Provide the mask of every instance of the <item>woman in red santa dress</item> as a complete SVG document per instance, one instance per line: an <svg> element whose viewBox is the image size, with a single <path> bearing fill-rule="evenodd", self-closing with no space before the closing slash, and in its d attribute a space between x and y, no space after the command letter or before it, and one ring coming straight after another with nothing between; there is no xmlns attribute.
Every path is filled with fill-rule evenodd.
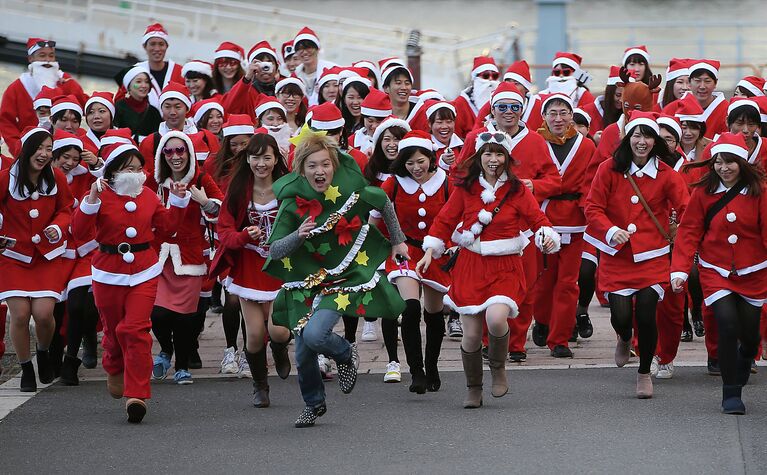
<svg viewBox="0 0 767 475"><path fill-rule="evenodd" d="M722 381L722 411L726 414L745 414L745 407L741 398L743 386L748 382L752 362L758 351L760 311L767 297L767 248L765 244L767 236L767 197L762 169L747 162L748 150L741 134L724 133L712 148L712 159L699 163L709 171L702 179L694 184L695 189L679 226L671 267L671 287L676 292L681 292L696 251L699 257L700 278L706 304L712 307L719 330L718 355Z"/></svg>
<svg viewBox="0 0 767 475"><path fill-rule="evenodd" d="M699 60L691 60L688 66L690 85L690 91L703 110L700 119L705 121L706 127L704 136L711 140L716 135L727 131L726 123L727 109L727 100L723 93L715 90L718 83L720 62L715 60L703 59Z"/></svg>
<svg viewBox="0 0 767 475"><path fill-rule="evenodd" d="M150 317L157 294L158 280L162 267L151 244L158 235L166 236L175 233L182 224L191 196L183 183L173 185L168 207L164 206L153 191L143 186L147 176L143 170L143 158L134 143L107 145L102 152L105 161L103 178L94 182L89 192L73 215L72 228L75 239L86 242L94 233L99 247L92 259L92 277L93 295L101 318L104 331L102 364L107 374L107 387L112 397L118 399L126 397L126 411L129 422L138 423L144 418L147 409L145 401L150 397L150 378L152 369Z"/></svg>
<svg viewBox="0 0 767 475"><path fill-rule="evenodd" d="M191 112L194 122L198 130L202 131L203 129L207 130L216 137L219 141L223 140L223 136L222 132L224 123L225 113L223 106L219 103L217 99L206 99L195 103L192 107Z"/></svg>
<svg viewBox="0 0 767 475"><path fill-rule="evenodd" d="M689 75L688 65L691 60L687 59L672 58L669 62L666 72L665 79L665 84L659 98L658 102L654 108L654 111L659 112L668 105L677 100L682 98L684 94L690 90Z"/></svg>
<svg viewBox="0 0 767 475"><path fill-rule="evenodd" d="M388 95L376 89L370 89L370 91L361 103L360 110L361 115L364 126L347 137L347 144L350 149L356 149L367 155L372 154L374 145L373 140L373 136L377 127L387 118L392 115L391 103Z"/></svg>
<svg viewBox="0 0 767 475"><path fill-rule="evenodd" d="M475 154L462 164L463 174L450 198L434 220L423 243L424 256L416 266L416 271L422 279L436 263L433 259L442 256L451 241L461 247L451 272L452 284L443 302L461 315L463 330L461 353L468 391L463 407L474 408L482 406L482 358L481 353L483 321L487 322L489 333L489 363L492 379L492 395L499 398L508 392L505 367L509 335L508 317L516 317L527 290L521 255L523 249L530 241L521 233L528 228L534 229L535 244L546 253L559 251L560 237L552 228L529 189L511 171L511 139L502 132L484 132L477 136Z"/></svg>
<svg viewBox="0 0 767 475"><path fill-rule="evenodd" d="M94 91L84 106L85 118L88 129L81 137L83 144L85 150L96 155L101 147L101 139L107 131L113 128L113 119L115 115L115 106L113 100L113 94L110 92L100 92Z"/></svg>
<svg viewBox="0 0 767 475"><path fill-rule="evenodd" d="M261 271L269 252L268 240L279 206L272 189L272 182L288 171L275 139L260 128L249 142L247 147L237 155L236 166L232 173L232 179L220 213L217 228L220 243L215 260L211 267L211 275L225 276L224 284L229 294L238 298L245 322L246 344L243 353L248 362L253 380L253 403L255 407L266 407L270 406L266 350L264 343L268 324L268 335L277 373L283 379L287 378L291 368L287 347L291 333L284 327L274 326L271 320L271 306L281 286L280 281Z"/></svg>
<svg viewBox="0 0 767 475"><path fill-rule="evenodd" d="M430 100L425 103L426 113L430 129L431 137L437 160L438 166L442 169L447 172L460 154L464 143L462 139L458 137L455 132L456 122L456 111L454 106L448 102Z"/></svg>
<svg viewBox="0 0 767 475"><path fill-rule="evenodd" d="M615 354L616 365L621 367L628 363L634 320L637 324L640 359L636 388L637 398L650 398L654 394L650 372L657 341L656 307L664 292L661 284L666 281L669 264L667 255L670 251L667 224L672 207L679 214L684 212L688 195L683 179L666 163L670 158L670 152L660 136L655 113L636 111L629 115L625 128L626 133L612 159L600 164L586 202L585 212L588 223L584 239L601 251L600 268L600 285L608 294L611 312L611 323L618 336ZM644 200L650 209L645 209Z"/></svg>
<svg viewBox="0 0 767 475"><path fill-rule="evenodd" d="M583 105L583 110L589 115L590 119L589 131L598 144L601 134L598 133L609 125L616 122L619 118L622 112L622 97L623 85L620 75L620 67L616 66L611 66L603 95L598 96L592 103Z"/></svg>
<svg viewBox="0 0 767 475"><path fill-rule="evenodd" d="M212 75L214 87L222 94L229 92L236 83L241 79L244 74L244 70L242 66L244 59L244 49L240 46L231 42L222 42L216 50L214 54L214 67Z"/></svg>
<svg viewBox="0 0 767 475"><path fill-rule="evenodd" d="M156 154L154 178L157 186L157 194L162 204L168 207L172 200L171 190L174 185L183 184L191 193L191 199L183 221L172 236L158 236L154 242L154 247L159 248L159 264L163 268L158 283L157 296L151 316L153 332L161 347L161 351L154 359L152 374L154 379L165 379L171 364L171 357L175 352L175 367L174 380L176 384L185 385L193 382L189 367L189 357L195 348L196 322L194 317L197 312L202 285L207 272L205 249L209 247L205 227L201 225L202 220L209 222L215 221L219 213L223 195L211 176L197 169L193 142L191 138L182 132L170 131L161 137Z"/></svg>
<svg viewBox="0 0 767 475"><path fill-rule="evenodd" d="M5 300L11 315L11 339L22 369L20 388L21 392L34 392L37 388L35 371L31 361L29 325L30 318L34 318L37 341L36 356L40 382L44 384L52 383L55 371L48 351L55 329L53 310L66 284L66 265L60 257L66 250L65 230L69 227L73 200L64 175L51 167L52 149L52 137L46 129L29 127L21 136L21 151L12 167L0 171L0 247L0 274L7 277L0 281L0 300Z"/></svg>
<svg viewBox="0 0 767 475"><path fill-rule="evenodd" d="M307 105L305 100L305 87L301 79L290 77L280 80L275 87L276 97L285 108L287 113L287 122L294 136L304 124L307 112Z"/></svg>
<svg viewBox="0 0 767 475"><path fill-rule="evenodd" d="M406 305L402 318L402 340L412 380L409 390L423 395L426 391L438 391L441 385L437 365L445 330L443 311L443 298L450 285L450 276L440 267L447 263L447 258L439 258L419 277L408 261L398 262L390 258L386 262L386 272L390 281L396 285ZM411 131L398 144L399 154L391 166L392 175L381 186L393 203L408 245L408 252L413 262L417 262L423 255L422 247L424 238L431 223L447 201L452 188L445 171L437 166L431 135L420 131ZM420 326L422 311L420 297L423 293L423 319L426 324L425 360L422 348ZM399 371L399 361L390 361L386 371ZM370 221L377 225L381 217L376 216Z"/></svg>
<svg viewBox="0 0 767 475"><path fill-rule="evenodd" d="M69 265L64 293L67 315L66 335L67 339L66 350L61 368L60 381L66 385L79 385L77 372L79 367L84 362L86 368L94 368L96 364L96 329L99 317L91 289L91 258L98 246L94 234L86 241L79 241L71 234L71 226L67 231L67 249L62 256ZM52 165L64 174L74 199L74 208L78 207L81 201L89 192L91 186L97 178L81 163L84 146L81 138L58 129L54 136ZM83 360L77 357L82 342L84 343Z"/></svg>
<svg viewBox="0 0 767 475"><path fill-rule="evenodd" d="M200 60L194 60L185 64L182 69L182 74L185 80L185 84L190 93L189 97L192 104L201 101L213 98L221 98L222 96L216 89L212 78L213 74L213 65L207 62Z"/></svg>
<svg viewBox="0 0 767 475"><path fill-rule="evenodd" d="M344 132L345 137L350 137L359 130L365 130L364 117L362 107L363 102L370 92L372 85L368 79L354 75L345 79L343 83L341 92L338 103L345 121ZM353 146L347 142L349 147L353 149Z"/></svg>

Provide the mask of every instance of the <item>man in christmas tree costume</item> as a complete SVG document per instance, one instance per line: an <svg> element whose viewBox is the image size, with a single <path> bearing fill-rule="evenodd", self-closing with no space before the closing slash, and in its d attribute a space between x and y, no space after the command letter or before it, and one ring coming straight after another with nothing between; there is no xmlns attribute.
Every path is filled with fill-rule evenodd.
<svg viewBox="0 0 767 475"><path fill-rule="evenodd" d="M376 269L391 255L408 260L407 247L391 202L380 188L369 186L353 159L339 150L337 144L322 133L316 133L307 128L298 136L292 173L280 178L272 187L281 205L270 236L270 256L264 267L265 271L285 282L273 304L273 323L291 328L296 336L296 357L300 389L306 406L295 423L295 427L309 427L326 412L325 393L317 358L318 353L328 356L337 362L340 388L346 394L351 392L356 381L358 365L357 347L331 331L342 315L396 318L406 307L397 290ZM377 229L367 224L368 215L373 208L380 211L390 234L391 245Z"/></svg>

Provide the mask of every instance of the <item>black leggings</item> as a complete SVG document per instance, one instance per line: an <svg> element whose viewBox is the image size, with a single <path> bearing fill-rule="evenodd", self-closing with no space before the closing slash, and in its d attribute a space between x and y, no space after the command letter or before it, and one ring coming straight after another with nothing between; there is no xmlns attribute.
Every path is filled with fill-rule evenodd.
<svg viewBox="0 0 767 475"><path fill-rule="evenodd" d="M693 322L702 320L703 293L700 282L698 266L693 266L690 273L688 281L688 288L690 297L689 308L691 316Z"/></svg>
<svg viewBox="0 0 767 475"><path fill-rule="evenodd" d="M398 324L396 319L381 319L381 328L385 346L389 360L399 362L397 348L399 333ZM341 317L344 323L344 338L350 343L356 342L356 332L358 328L359 318L345 315ZM376 321L376 318L364 317L365 321L372 322Z"/></svg>
<svg viewBox="0 0 767 475"><path fill-rule="evenodd" d="M237 340L239 330L242 329L243 347L241 348L245 348L246 338L245 322L241 314L239 299L236 295L232 295L225 291L225 298L222 316L222 321L226 342L227 348L232 347L236 350L238 349Z"/></svg>
<svg viewBox="0 0 767 475"><path fill-rule="evenodd" d="M640 290L631 296L623 296L612 293L608 294L611 314L611 324L616 332L625 343L632 339L634 314L635 314L638 331L638 348L640 356L639 373L645 374L649 373L652 360L655 354L657 343L656 308L659 297L658 293L649 287Z"/></svg>
<svg viewBox="0 0 767 475"><path fill-rule="evenodd" d="M175 370L188 370L189 356L194 348L195 333L198 323L195 318L196 313L190 314L181 314L158 306L154 306L151 316L152 324L152 330L161 347L162 352L172 356L175 351Z"/></svg>
<svg viewBox="0 0 767 475"><path fill-rule="evenodd" d="M71 357L77 357L82 340L85 335L95 335L99 315L90 286L81 286L71 290L68 294L66 303L68 315L67 334L67 347L66 354Z"/></svg>
<svg viewBox="0 0 767 475"><path fill-rule="evenodd" d="M595 292L596 284L595 276L596 276L597 265L593 262L587 259L581 259L578 281L579 290L578 305L579 306L587 309Z"/></svg>
<svg viewBox="0 0 767 475"><path fill-rule="evenodd" d="M204 328L206 313L211 304L211 297L200 297L196 313L191 317L193 320L192 325L192 338L193 350L197 350L199 347L198 339Z"/></svg>
<svg viewBox="0 0 767 475"><path fill-rule="evenodd" d="M741 360L741 364L748 365L750 372L750 364L757 354L760 341L760 331L759 327L761 308L751 305L739 295L733 293L719 299L711 305L718 325L719 338L718 343L718 356L722 380L724 385L732 385L737 384L736 376L739 359Z"/></svg>

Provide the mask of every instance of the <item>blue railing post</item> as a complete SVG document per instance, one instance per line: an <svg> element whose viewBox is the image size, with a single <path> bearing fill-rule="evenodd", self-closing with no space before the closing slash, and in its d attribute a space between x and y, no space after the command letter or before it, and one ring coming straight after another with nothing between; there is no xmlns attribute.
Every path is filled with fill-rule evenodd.
<svg viewBox="0 0 767 475"><path fill-rule="evenodd" d="M545 64L549 63L557 51L563 51L567 49L567 4L573 0L536 0L538 11L538 33L535 59L537 64ZM545 80L549 75L548 71L539 69L535 71L535 80L539 88L543 89L545 86Z"/></svg>

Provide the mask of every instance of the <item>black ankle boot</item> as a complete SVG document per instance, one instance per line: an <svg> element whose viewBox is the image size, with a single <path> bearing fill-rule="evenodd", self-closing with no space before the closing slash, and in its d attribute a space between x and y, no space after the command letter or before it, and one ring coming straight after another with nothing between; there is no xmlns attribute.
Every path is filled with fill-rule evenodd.
<svg viewBox="0 0 767 475"><path fill-rule="evenodd" d="M82 365L87 369L94 369L97 365L97 335L95 331L91 332L87 332L83 335L82 346L83 350L82 355Z"/></svg>
<svg viewBox="0 0 767 475"><path fill-rule="evenodd" d="M724 414L737 415L741 415L745 414L745 407L741 398L742 390L742 386L738 385L723 385L722 411Z"/></svg>
<svg viewBox="0 0 767 475"><path fill-rule="evenodd" d="M424 318L426 325L425 365L426 385L427 392L435 392L439 390L441 386L441 382L438 369L438 361L445 332L445 326L444 317L441 312L437 313L424 312Z"/></svg>
<svg viewBox="0 0 767 475"><path fill-rule="evenodd" d="M61 383L68 386L79 386L78 369L81 364L81 360L76 357L65 355L63 361L59 378Z"/></svg>
<svg viewBox="0 0 767 475"><path fill-rule="evenodd" d="M408 299L406 302L406 308L402 315L402 324L401 329L403 345L405 352L412 379L409 391L419 394L425 394L427 384L424 369L424 364L420 329L421 311L421 305L419 300L415 299Z"/></svg>
<svg viewBox="0 0 767 475"><path fill-rule="evenodd" d="M291 363L288 351L289 339L287 342L281 343L273 341L270 342L276 372L281 379L287 379L291 370Z"/></svg>
<svg viewBox="0 0 767 475"><path fill-rule="evenodd" d="M266 359L266 349L264 347L256 353L251 353L244 349L243 352L245 355L252 374L253 384L253 406L260 408L264 408L269 407L270 403L269 394L269 386L267 380L268 371Z"/></svg>
<svg viewBox="0 0 767 475"><path fill-rule="evenodd" d="M748 382L751 372L751 366L754 359L752 357L744 356L742 352L742 348L739 347L737 352L736 373L736 380L737 384L741 386L745 386Z"/></svg>
<svg viewBox="0 0 767 475"><path fill-rule="evenodd" d="M22 374L20 384L20 392L36 392L37 388L35 370L32 362L30 361L21 364Z"/></svg>
<svg viewBox="0 0 767 475"><path fill-rule="evenodd" d="M37 365L39 374L39 379L42 384L50 384L54 379L53 367L50 360L50 354L48 350L43 351L38 349L36 352Z"/></svg>

